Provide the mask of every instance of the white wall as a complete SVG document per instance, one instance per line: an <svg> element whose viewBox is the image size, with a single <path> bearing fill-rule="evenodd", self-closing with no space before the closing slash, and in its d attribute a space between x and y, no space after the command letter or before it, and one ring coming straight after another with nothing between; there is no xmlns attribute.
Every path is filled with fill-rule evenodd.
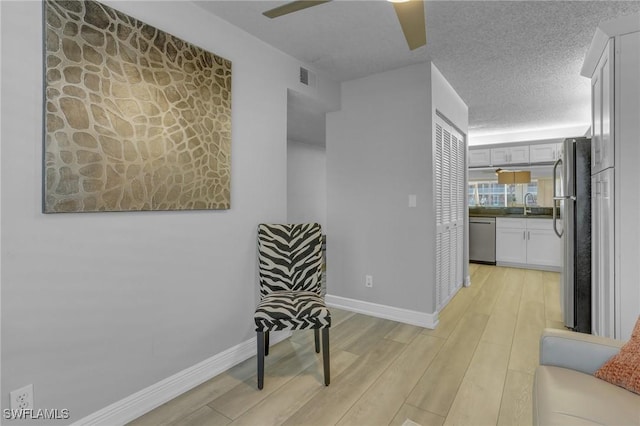
<svg viewBox="0 0 640 426"><path fill-rule="evenodd" d="M446 79L433 63L431 63L431 76L432 98L431 106L433 115L435 115L436 110L445 116L461 130L464 134L468 134L468 108L460 96L455 91Z"/></svg>
<svg viewBox="0 0 640 426"><path fill-rule="evenodd" d="M327 264L327 292L332 295L428 313L433 300L425 278L431 271L426 270L429 227L425 219L432 207L428 195L430 167L427 168L429 131L430 68L428 64L419 64L342 83L342 98L341 111L327 113L327 209L328 213ZM408 194L417 194L417 208L408 208ZM365 275L373 275L374 284L372 288L365 288Z"/></svg>
<svg viewBox="0 0 640 426"><path fill-rule="evenodd" d="M41 213L42 109L42 6L40 2L2 2L2 12L2 128L1 199L2 408L7 408L9 391L33 382L37 408L69 408L72 422L254 336L252 317L257 299L255 226L262 221L285 221L287 216L286 131L287 89L292 87L330 105L339 102L338 86L321 77L319 95L298 84L298 62L199 8L191 2L107 2L111 6L233 61L233 100L231 210L223 211L104 213L45 215Z"/></svg>
<svg viewBox="0 0 640 426"><path fill-rule="evenodd" d="M433 186L432 122L436 109L445 114L466 134L468 125L467 108L436 68L429 64L418 64L342 83L342 110L327 114L327 193L328 219L327 262L327 291L331 295L424 313L435 313L435 220ZM408 194L417 195L417 208L408 208ZM365 275L373 275L373 288L364 287Z"/></svg>
<svg viewBox="0 0 640 426"><path fill-rule="evenodd" d="M287 222L292 223L319 222L325 233L327 224L326 217L326 210L327 206L326 199L326 150L325 146L300 142L289 139L287 153Z"/></svg>

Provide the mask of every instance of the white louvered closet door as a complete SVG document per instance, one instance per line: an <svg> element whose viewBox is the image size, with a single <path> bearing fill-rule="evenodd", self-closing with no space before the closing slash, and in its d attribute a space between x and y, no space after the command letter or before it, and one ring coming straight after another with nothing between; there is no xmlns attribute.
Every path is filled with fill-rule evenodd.
<svg viewBox="0 0 640 426"><path fill-rule="evenodd" d="M436 130L434 167L435 179L436 217L436 309L440 311L462 285L463 279L464 215L464 197L465 155L466 151L462 135L438 117L435 124Z"/></svg>
<svg viewBox="0 0 640 426"><path fill-rule="evenodd" d="M443 263L443 236L445 232L443 217L443 205L442 201L443 197L443 160L443 147L444 143L442 126L436 123L436 131L434 161L434 176L436 215L436 289L435 299L436 303L436 310L440 310L442 306L443 296L443 275L445 269Z"/></svg>
<svg viewBox="0 0 640 426"><path fill-rule="evenodd" d="M463 285L464 279L464 233L465 229L464 225L465 211L465 198L467 191L465 182L466 172L465 159L467 152L463 136L453 129L452 135L456 138L456 149L457 153L456 160L456 165L453 172L456 176L456 182L455 193L456 201L455 205L456 225L456 274L454 291L457 291Z"/></svg>

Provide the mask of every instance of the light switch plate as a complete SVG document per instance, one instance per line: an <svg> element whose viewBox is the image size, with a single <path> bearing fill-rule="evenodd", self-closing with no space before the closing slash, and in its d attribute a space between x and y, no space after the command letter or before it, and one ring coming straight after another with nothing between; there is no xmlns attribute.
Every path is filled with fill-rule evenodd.
<svg viewBox="0 0 640 426"><path fill-rule="evenodd" d="M415 194L409 194L409 199L408 206L411 208L415 208L417 205L417 198Z"/></svg>

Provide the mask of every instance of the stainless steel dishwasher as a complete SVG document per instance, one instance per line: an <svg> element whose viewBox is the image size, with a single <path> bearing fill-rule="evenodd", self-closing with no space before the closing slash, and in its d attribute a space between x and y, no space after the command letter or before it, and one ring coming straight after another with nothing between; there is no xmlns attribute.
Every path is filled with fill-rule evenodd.
<svg viewBox="0 0 640 426"><path fill-rule="evenodd" d="M470 262L490 264L496 265L496 245L495 230L496 228L495 217L469 217L469 258Z"/></svg>

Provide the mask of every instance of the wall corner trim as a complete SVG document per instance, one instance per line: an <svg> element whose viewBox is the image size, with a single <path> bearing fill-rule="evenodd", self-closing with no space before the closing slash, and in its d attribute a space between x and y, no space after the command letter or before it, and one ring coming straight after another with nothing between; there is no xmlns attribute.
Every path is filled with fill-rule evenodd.
<svg viewBox="0 0 640 426"><path fill-rule="evenodd" d="M326 294L325 299L326 303L329 307L333 307L372 316L427 328L434 329L438 323L438 313L432 313L432 314L385 305L337 296Z"/></svg>
<svg viewBox="0 0 640 426"><path fill-rule="evenodd" d="M471 285L471 279L470 275L467 275L465 278L464 283L464 287L470 287Z"/></svg>
<svg viewBox="0 0 640 426"><path fill-rule="evenodd" d="M73 423L72 426L99 425L123 425L130 422L189 390L220 374L243 361L256 355L256 338L254 337L248 340L228 349L156 383L79 420ZM291 331L271 333L271 345L275 344L291 336Z"/></svg>

